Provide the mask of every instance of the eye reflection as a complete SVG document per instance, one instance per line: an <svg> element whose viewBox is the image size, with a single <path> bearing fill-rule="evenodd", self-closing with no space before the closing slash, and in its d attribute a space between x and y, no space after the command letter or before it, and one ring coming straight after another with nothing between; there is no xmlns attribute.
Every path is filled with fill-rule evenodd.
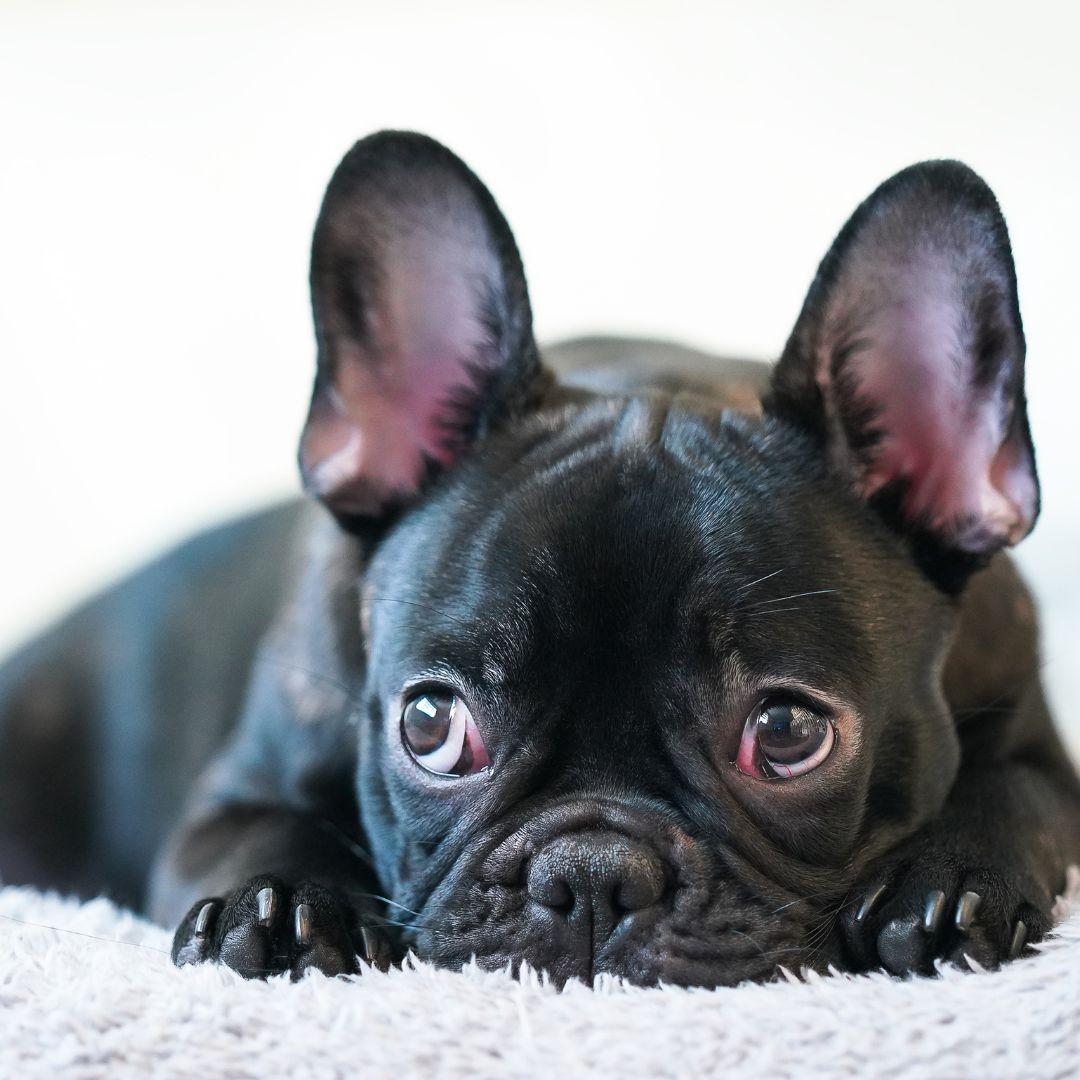
<svg viewBox="0 0 1080 1080"><path fill-rule="evenodd" d="M814 769L827 759L835 743L835 728L827 718L811 707L793 699L773 699L760 704L746 721L735 765L744 773L763 779L791 779Z"/></svg>
<svg viewBox="0 0 1080 1080"><path fill-rule="evenodd" d="M434 689L419 693L407 700L402 712L401 729L403 742L416 762L428 772L446 776L463 776L485 769L490 763L485 745L469 709L463 700L449 689Z"/></svg>

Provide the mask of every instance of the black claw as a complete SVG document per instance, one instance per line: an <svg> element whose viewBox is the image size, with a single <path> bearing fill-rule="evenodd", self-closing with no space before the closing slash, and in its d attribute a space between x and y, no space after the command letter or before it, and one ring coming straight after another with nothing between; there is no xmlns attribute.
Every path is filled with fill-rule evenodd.
<svg viewBox="0 0 1080 1080"><path fill-rule="evenodd" d="M272 887L266 886L257 893L258 924L263 927L269 927L272 923L276 907L276 894Z"/></svg>
<svg viewBox="0 0 1080 1080"><path fill-rule="evenodd" d="M389 945L384 937L376 931L361 926L360 933L361 941L364 952L364 958L378 970L386 972L390 967L393 959Z"/></svg>
<svg viewBox="0 0 1080 1080"><path fill-rule="evenodd" d="M313 935L312 920L312 909L309 904L301 903L296 907L294 915L294 934L297 943L302 946L310 945Z"/></svg>
<svg viewBox="0 0 1080 1080"><path fill-rule="evenodd" d="M855 917L856 923L862 925L870 915L886 891L886 883L881 883L866 893Z"/></svg>
<svg viewBox="0 0 1080 1080"><path fill-rule="evenodd" d="M961 896L957 906L954 921L957 930L966 934L969 930L974 920L982 901L981 896L976 892L968 891Z"/></svg>
<svg viewBox="0 0 1080 1080"><path fill-rule="evenodd" d="M937 933L945 907L946 898L944 892L940 890L932 890L926 895L922 925L925 933L932 936Z"/></svg>
<svg viewBox="0 0 1080 1080"><path fill-rule="evenodd" d="M365 927L360 928L360 934L363 951L363 956L365 960L372 961L375 957L377 949L377 943L373 934Z"/></svg>
<svg viewBox="0 0 1080 1080"><path fill-rule="evenodd" d="M194 926L194 935L196 939L203 939L208 935L214 910L216 905L213 901L209 901L203 905L198 914Z"/></svg>
<svg viewBox="0 0 1080 1080"><path fill-rule="evenodd" d="M1026 943L1027 935L1027 929L1026 925L1022 920L1018 920L1015 927L1008 955L1010 960L1015 959L1022 951Z"/></svg>

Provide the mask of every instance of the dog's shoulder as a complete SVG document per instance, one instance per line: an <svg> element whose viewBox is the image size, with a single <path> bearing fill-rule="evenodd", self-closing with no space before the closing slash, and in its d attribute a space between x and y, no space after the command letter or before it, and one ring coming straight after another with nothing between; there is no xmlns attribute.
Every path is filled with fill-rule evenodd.
<svg viewBox="0 0 1080 1080"><path fill-rule="evenodd" d="M987 567L974 575L961 597L957 630L944 673L945 693L953 712L961 722L987 714L1004 714L1015 708L1037 681L1039 668L1038 626L1035 601L1014 560L1003 552L993 558Z"/></svg>

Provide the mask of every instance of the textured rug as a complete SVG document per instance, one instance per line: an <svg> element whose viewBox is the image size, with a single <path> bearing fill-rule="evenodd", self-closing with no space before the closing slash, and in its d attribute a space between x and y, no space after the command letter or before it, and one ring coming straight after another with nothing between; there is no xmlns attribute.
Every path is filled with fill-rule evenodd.
<svg viewBox="0 0 1080 1080"><path fill-rule="evenodd" d="M593 991L577 984L559 992L533 976L517 981L502 973L439 971L419 962L389 973L333 980L314 973L295 985L283 980L246 983L227 970L210 967L175 970L167 959L168 933L102 900L81 904L19 888L0 889L0 1077L324 1077L564 1077L585 1075L623 1078L680 1076L1010 1078L1076 1076L1080 1071L1080 874L1074 874L1062 924L1037 954L992 973L944 969L938 978L899 980L883 976L790 976L775 983L714 990L636 989L608 981Z"/></svg>

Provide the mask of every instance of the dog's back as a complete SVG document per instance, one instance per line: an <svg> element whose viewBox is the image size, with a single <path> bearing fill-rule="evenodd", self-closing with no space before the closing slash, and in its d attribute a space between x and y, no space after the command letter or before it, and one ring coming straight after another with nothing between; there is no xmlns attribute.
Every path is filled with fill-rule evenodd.
<svg viewBox="0 0 1080 1080"><path fill-rule="evenodd" d="M281 600L295 537L308 510L294 502L201 533L88 602L0 666L0 882L36 884L90 895L103 890L125 903L140 904L149 860L173 821L195 776L224 739L241 705L253 653Z"/></svg>

